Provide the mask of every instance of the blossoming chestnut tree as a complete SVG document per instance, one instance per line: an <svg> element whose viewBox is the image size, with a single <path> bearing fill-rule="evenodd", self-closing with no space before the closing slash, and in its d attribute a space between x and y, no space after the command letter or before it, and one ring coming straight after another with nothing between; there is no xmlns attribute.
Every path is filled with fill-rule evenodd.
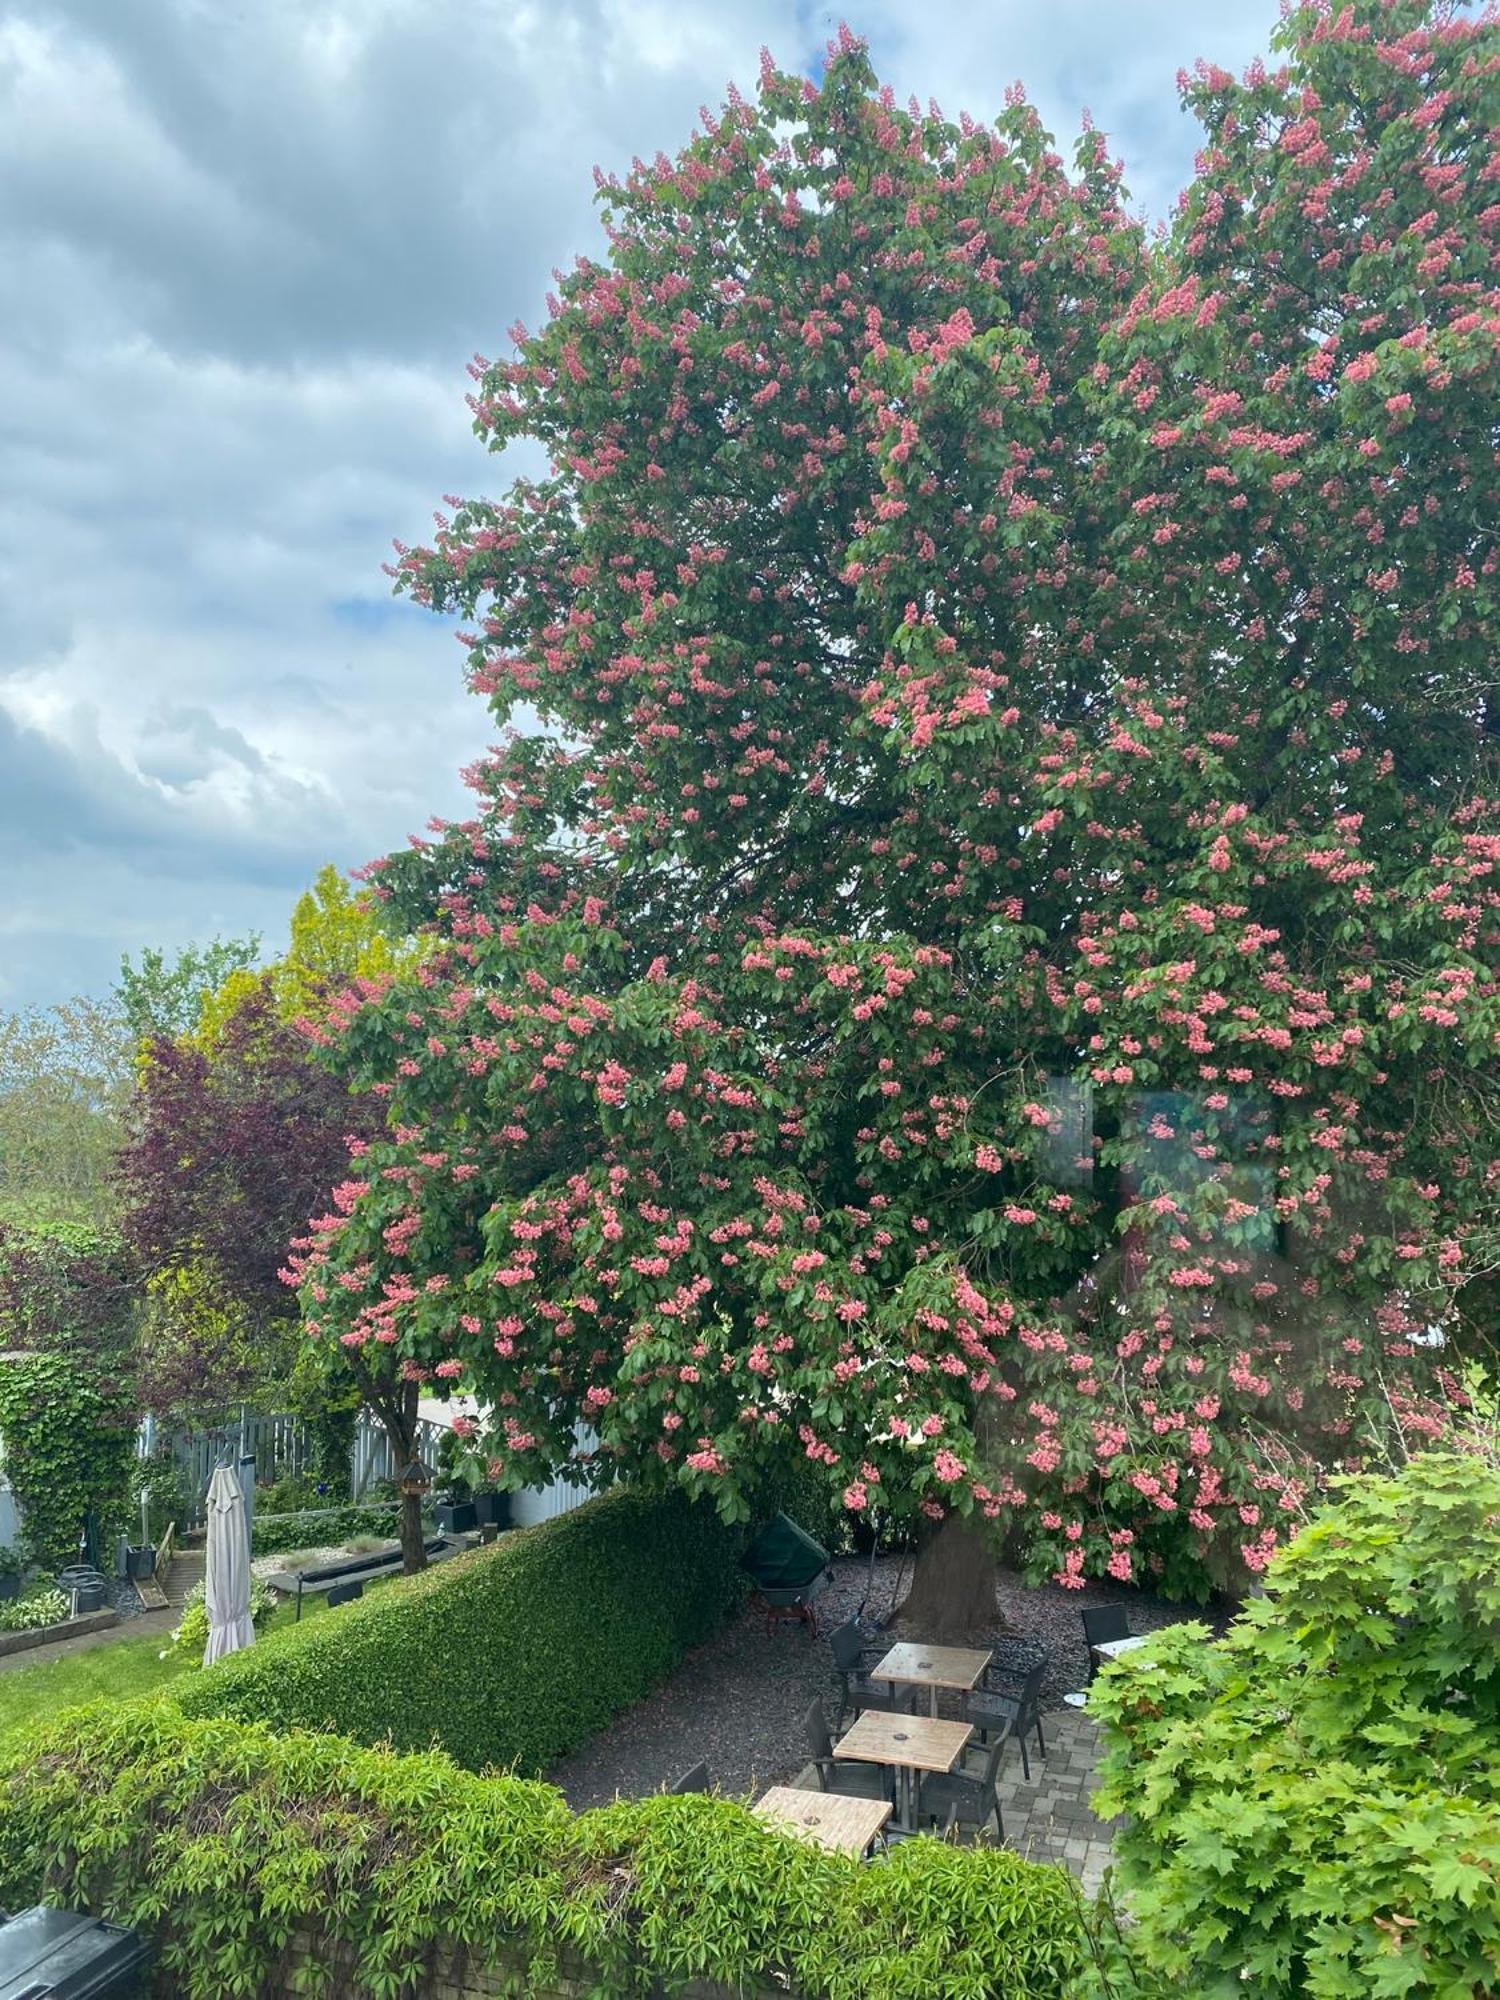
<svg viewBox="0 0 1500 2000"><path fill-rule="evenodd" d="M932 1522L914 1607L937 1626L985 1614L994 1546L1067 1584L1146 1573L1181 1591L1258 1571L1327 1467L1362 1456L1386 1427L1437 1428L1453 1352L1494 1314L1495 752L1495 27L1419 0L1295 7L1279 32L1280 69L1183 79L1205 134L1196 177L1160 243L1132 221L1100 136L1086 132L1069 171L1017 92L990 126L899 107L846 35L817 86L765 63L755 103L734 95L679 154L601 184L610 254L561 278L546 327L474 371L475 430L495 449L530 439L550 470L440 517L432 547L399 552L399 587L465 617L470 681L517 730L472 772L479 808L372 871L394 922L434 938L415 975L350 991L329 1031L327 1058L387 1101L389 1128L359 1151L298 1259L308 1331L319 1341L386 1346L413 1378L465 1379L492 1408L496 1476L520 1485L572 1458L709 1492L733 1515L789 1450L818 1463L845 1507Z"/></svg>

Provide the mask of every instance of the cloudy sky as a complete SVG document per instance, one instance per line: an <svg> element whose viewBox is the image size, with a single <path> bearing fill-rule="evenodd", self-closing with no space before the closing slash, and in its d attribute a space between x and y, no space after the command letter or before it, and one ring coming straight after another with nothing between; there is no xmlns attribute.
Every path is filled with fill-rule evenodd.
<svg viewBox="0 0 1500 2000"><path fill-rule="evenodd" d="M878 68L899 90L992 117L1015 78L1069 141L1086 106L1122 156L1138 208L1161 217L1190 171L1196 130L1176 106L1174 72L1201 54L1236 68L1265 48L1277 0L848 0L846 8L769 0L0 0L0 1008L107 988L123 951L257 929L279 941L292 898L326 859L353 867L464 804L457 771L489 741L486 712L460 690L461 653L442 624L391 599L381 568L392 538L423 539L442 494L494 490L504 476L469 433L464 366L475 350L495 355L516 318L536 322L551 269L597 244L591 169L675 148L731 79L752 88L763 44L785 65L812 70L841 16L871 41Z"/></svg>

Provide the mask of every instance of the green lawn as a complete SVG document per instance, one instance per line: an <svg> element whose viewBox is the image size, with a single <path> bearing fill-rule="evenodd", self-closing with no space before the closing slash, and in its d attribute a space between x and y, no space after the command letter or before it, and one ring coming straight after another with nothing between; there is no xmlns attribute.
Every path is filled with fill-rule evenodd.
<svg viewBox="0 0 1500 2000"><path fill-rule="evenodd" d="M169 1646L169 1632L162 1631L139 1637L118 1639L84 1652L43 1664L0 1673L0 1759L18 1733L31 1724L63 1709L97 1699L125 1700L162 1688L183 1673L193 1671L192 1663L173 1656L163 1660L158 1655ZM304 1597L303 1621L331 1614L323 1596ZM266 1631L293 1621L294 1607L288 1603L274 1612Z"/></svg>
<svg viewBox="0 0 1500 2000"><path fill-rule="evenodd" d="M29 1724L59 1710L102 1697L124 1700L160 1687L191 1667L188 1661L157 1658L167 1643L167 1634L154 1633L142 1638L124 1639L73 1656L0 1674L0 1755L4 1754L14 1736Z"/></svg>

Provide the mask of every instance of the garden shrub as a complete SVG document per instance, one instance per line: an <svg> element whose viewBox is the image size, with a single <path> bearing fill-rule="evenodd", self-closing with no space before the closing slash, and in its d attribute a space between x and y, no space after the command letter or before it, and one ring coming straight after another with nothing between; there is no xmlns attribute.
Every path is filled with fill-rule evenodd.
<svg viewBox="0 0 1500 2000"><path fill-rule="evenodd" d="M394 1541L399 1531L399 1504L376 1506L313 1507L282 1515L262 1515L258 1509L252 1525L252 1553L254 1557L282 1554L303 1549L339 1545L356 1536L377 1536Z"/></svg>
<svg viewBox="0 0 1500 2000"><path fill-rule="evenodd" d="M693 1978L712 1978L737 1992L786 1991L815 2000L1060 2000L1082 1956L1076 1892L1065 1872L1002 1850L908 1841L879 1865L865 1866L769 1828L739 1803L707 1797L653 1797L574 1817L554 1788L509 1777L470 1775L442 1754L397 1755L335 1738L183 1715L171 1698L120 1706L100 1704L30 1735L0 1774L0 1904L16 1908L44 1898L142 1926L155 1938L161 1967L184 2000L265 1991L297 1932L319 1935L325 1993L395 1996L419 1990L439 1946L465 1947L479 1965L504 1953L524 1993L543 1989L563 1957L591 1967L599 1996L675 1992ZM338 1944L352 1952L357 1985L333 1984L325 1964Z"/></svg>
<svg viewBox="0 0 1500 2000"><path fill-rule="evenodd" d="M1104 1719L1108 1751L1097 1809L1131 1816L1115 1842L1120 1881L1137 1922L1134 1939L1148 1963L1201 1995L1318 1996L1318 2000L1372 2000L1397 1994L1459 2000L1500 1991L1500 1467L1475 1454L1425 1454L1396 1474L1339 1480L1340 1498L1271 1563L1265 1591L1216 1645L1201 1624L1174 1625L1097 1681L1090 1706Z"/></svg>
<svg viewBox="0 0 1500 2000"><path fill-rule="evenodd" d="M0 1601L0 1634L41 1629L68 1619L70 1611L70 1599L62 1590L51 1587L37 1587L12 1600Z"/></svg>
<svg viewBox="0 0 1500 2000"><path fill-rule="evenodd" d="M712 1633L743 1594L736 1563L744 1537L723 1524L711 1507L621 1488L557 1519L394 1582L329 1619L289 1627L205 1672L181 1698L191 1714L221 1713L287 1727L327 1727L369 1744L386 1739L403 1749L440 1744L470 1769L494 1763L537 1774L655 1686L691 1646Z"/></svg>
<svg viewBox="0 0 1500 2000"><path fill-rule="evenodd" d="M134 1460L131 1473L130 1499L123 1528L133 1542L141 1532L143 1511L147 1540L158 1546L168 1526L175 1524L180 1530L190 1522L195 1512L195 1501L185 1473L169 1450L159 1449L150 1456Z"/></svg>
<svg viewBox="0 0 1500 2000"><path fill-rule="evenodd" d="M159 1656L165 1659L170 1651L188 1657L201 1665L209 1634L205 1585L200 1583L193 1586L183 1597L180 1622L172 1631L170 1646ZM252 1577L250 1592L250 1615L257 1634L261 1632L279 1605L276 1593L258 1578Z"/></svg>

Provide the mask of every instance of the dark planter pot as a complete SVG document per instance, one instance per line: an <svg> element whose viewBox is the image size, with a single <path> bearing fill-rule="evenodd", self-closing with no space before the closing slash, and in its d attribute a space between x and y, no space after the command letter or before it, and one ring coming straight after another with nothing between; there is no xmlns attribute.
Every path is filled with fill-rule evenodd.
<svg viewBox="0 0 1500 2000"><path fill-rule="evenodd" d="M64 1569L57 1577L57 1587L72 1599L72 1615L78 1616L106 1608L106 1586L104 1577L88 1565L75 1565Z"/></svg>
<svg viewBox="0 0 1500 2000"><path fill-rule="evenodd" d="M449 1501L438 1506L436 1510L436 1520L439 1530L446 1533L460 1533L473 1531L479 1525L475 1503L471 1501Z"/></svg>
<svg viewBox="0 0 1500 2000"><path fill-rule="evenodd" d="M156 1547L150 1544L127 1548L127 1575L132 1581L147 1580L154 1575L156 1560Z"/></svg>
<svg viewBox="0 0 1500 2000"><path fill-rule="evenodd" d="M20 1573L0 1573L0 1602L10 1601L18 1598L21 1591L22 1579Z"/></svg>
<svg viewBox="0 0 1500 2000"><path fill-rule="evenodd" d="M480 1526L507 1527L510 1522L510 1507L511 1497L508 1492L481 1492L474 1496L473 1504L476 1510L477 1521Z"/></svg>

